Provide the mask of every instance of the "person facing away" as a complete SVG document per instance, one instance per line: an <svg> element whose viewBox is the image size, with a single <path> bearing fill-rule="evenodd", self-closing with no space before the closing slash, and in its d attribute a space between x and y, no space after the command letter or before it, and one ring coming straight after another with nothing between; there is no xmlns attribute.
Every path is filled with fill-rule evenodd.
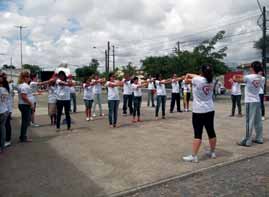
<svg viewBox="0 0 269 197"><path fill-rule="evenodd" d="M207 155L211 158L216 158L215 150L216 148L216 135L214 127L214 119L215 113L213 99L213 91L214 87L213 82L213 72L212 65L206 64L201 67L201 75L187 74L185 78L185 83L192 83L193 91L193 107L192 120L194 131L194 138L192 148L192 154L187 156L183 156L183 160L189 162L198 162L198 154L202 141L203 129L205 126L209 139L210 151L207 152Z"/></svg>
<svg viewBox="0 0 269 197"><path fill-rule="evenodd" d="M154 80L151 75L148 75L147 84L148 82L148 98L147 105L149 108L151 102L151 106L154 107L155 107L154 98L155 93Z"/></svg>
<svg viewBox="0 0 269 197"><path fill-rule="evenodd" d="M245 135L242 139L238 144L240 146L244 146L249 147L251 146L253 142L259 144L263 144L263 128L261 111L260 102L259 92L262 85L262 76L258 73L262 71L262 65L260 62L256 61L250 64L249 70L250 74L246 75L243 77L239 75L235 75L233 78L234 81L241 83L245 83L245 96L246 118L246 131ZM252 132L255 127L256 135L254 140L252 140Z"/></svg>

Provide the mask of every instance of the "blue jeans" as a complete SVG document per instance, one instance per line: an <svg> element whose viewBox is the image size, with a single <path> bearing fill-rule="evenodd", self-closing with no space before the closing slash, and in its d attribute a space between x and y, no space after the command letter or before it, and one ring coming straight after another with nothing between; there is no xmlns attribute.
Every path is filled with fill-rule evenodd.
<svg viewBox="0 0 269 197"><path fill-rule="evenodd" d="M31 119L31 115L32 109L31 111L30 105L23 104L19 104L19 109L21 113L21 126L20 141L26 141L27 139L27 129L30 124Z"/></svg>
<svg viewBox="0 0 269 197"><path fill-rule="evenodd" d="M137 117L140 117L140 111L142 99L142 96L138 96L140 97L134 97L134 106L133 117L136 117L137 114Z"/></svg>
<svg viewBox="0 0 269 197"><path fill-rule="evenodd" d="M158 95L157 96L157 104L155 112L155 116L158 117L159 111L160 106L162 106L162 116L165 117L165 112L166 100L166 96Z"/></svg>
<svg viewBox="0 0 269 197"><path fill-rule="evenodd" d="M102 114L102 95L100 94L95 94L94 101L93 113L97 112L96 111L96 106L98 103L99 108L99 112L101 116Z"/></svg>
<svg viewBox="0 0 269 197"><path fill-rule="evenodd" d="M108 100L109 116L109 124L112 125L116 125L117 123L118 110L119 104L120 101L118 100Z"/></svg>
<svg viewBox="0 0 269 197"><path fill-rule="evenodd" d="M6 112L1 114L0 115L0 149L3 150L5 148L6 134L5 124L8 116L8 112Z"/></svg>

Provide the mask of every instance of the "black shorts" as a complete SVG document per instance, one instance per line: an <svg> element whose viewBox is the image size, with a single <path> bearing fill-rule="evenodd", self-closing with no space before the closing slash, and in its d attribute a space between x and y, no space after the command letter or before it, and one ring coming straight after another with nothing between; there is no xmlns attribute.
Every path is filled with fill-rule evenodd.
<svg viewBox="0 0 269 197"><path fill-rule="evenodd" d="M204 126L206 130L208 135L209 139L216 138L216 136L214 128L214 117L215 113L213 110L212 112L204 113L193 113L192 116L192 120L194 131L194 138L197 139L202 139L203 129Z"/></svg>
<svg viewBox="0 0 269 197"><path fill-rule="evenodd" d="M191 95L191 94L192 93L188 92L183 93L185 94L185 97L186 101L190 101Z"/></svg>

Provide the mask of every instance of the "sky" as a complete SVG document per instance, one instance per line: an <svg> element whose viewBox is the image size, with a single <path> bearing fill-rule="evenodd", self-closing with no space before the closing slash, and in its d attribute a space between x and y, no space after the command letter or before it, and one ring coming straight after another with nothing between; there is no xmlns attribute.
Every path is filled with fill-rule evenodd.
<svg viewBox="0 0 269 197"><path fill-rule="evenodd" d="M108 41L115 46L116 66L127 65L129 61L139 68L142 59L149 56L170 54L176 46L176 42L181 42L181 50L191 50L203 40L211 37L221 30L226 30L226 38L217 45L217 49L226 46L228 47L225 63L245 63L253 60L260 59L261 53L253 48L253 43L262 36L262 31L256 23L261 13L255 0L183 0L59 0L0 0L0 54L6 54L0 56L0 65L9 63L12 56L14 66L20 67L20 59L19 30L15 26L25 26L22 36L23 40L23 63L40 65L45 69L54 68L63 63L67 63L76 67L88 64L93 57L101 62L100 69L104 70L104 52ZM260 0L261 4L269 8L269 2L265 0ZM110 64L112 65L112 58Z"/></svg>

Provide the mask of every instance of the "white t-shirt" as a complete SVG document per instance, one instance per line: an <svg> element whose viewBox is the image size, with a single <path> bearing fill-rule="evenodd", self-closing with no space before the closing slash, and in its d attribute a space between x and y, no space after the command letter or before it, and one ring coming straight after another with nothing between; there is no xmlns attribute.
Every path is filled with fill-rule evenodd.
<svg viewBox="0 0 269 197"><path fill-rule="evenodd" d="M94 90L93 88L94 94L101 94L102 92L102 84L100 83L96 83L94 86ZM92 80L94 82L97 80Z"/></svg>
<svg viewBox="0 0 269 197"><path fill-rule="evenodd" d="M71 86L73 87L70 87L70 93L74 94L75 93L76 93L75 87Z"/></svg>
<svg viewBox="0 0 269 197"><path fill-rule="evenodd" d="M160 81L158 80L155 81L157 91L155 92L157 92L157 96L166 96L166 91L165 84L160 84Z"/></svg>
<svg viewBox="0 0 269 197"><path fill-rule="evenodd" d="M38 82L33 81L31 82L30 83L30 87L32 91L32 94L34 94L37 93L38 89ZM33 100L34 98L33 102L36 103L37 101L37 96L35 96L33 95Z"/></svg>
<svg viewBox="0 0 269 197"><path fill-rule="evenodd" d="M213 91L214 87L213 83L207 83L207 81L205 78L201 76L197 76L192 79L193 93L193 112L196 113L205 113L209 112L214 111L213 95Z"/></svg>
<svg viewBox="0 0 269 197"><path fill-rule="evenodd" d="M85 82L83 85L84 91L84 95L83 99L86 100L93 100L93 92L94 86L87 86L87 88Z"/></svg>
<svg viewBox="0 0 269 197"><path fill-rule="evenodd" d="M245 76L244 77L244 82L246 83L245 88L245 103L261 102L260 101L259 94L262 83L262 77L260 75L256 74L250 74Z"/></svg>
<svg viewBox="0 0 269 197"><path fill-rule="evenodd" d="M1 87L0 88L0 114L2 114L8 111L8 100L9 94L7 90L5 88Z"/></svg>
<svg viewBox="0 0 269 197"><path fill-rule="evenodd" d="M147 79L148 85L148 90L154 90L155 89L153 79ZM150 82L151 81L153 82Z"/></svg>
<svg viewBox="0 0 269 197"><path fill-rule="evenodd" d="M240 95L241 95L241 87L240 83L236 82L232 82L231 94L235 96Z"/></svg>
<svg viewBox="0 0 269 197"><path fill-rule="evenodd" d="M30 87L27 83L23 83L19 85L18 88L18 92L19 104L24 104L28 105L28 103L25 103L22 98L21 95L22 94L26 94L29 100L33 105L35 100L35 99L32 93L32 89Z"/></svg>
<svg viewBox="0 0 269 197"><path fill-rule="evenodd" d="M131 95L132 93L132 85L130 79L129 81L125 81L125 79L123 79L122 82L124 82L123 89L123 94L126 95Z"/></svg>
<svg viewBox="0 0 269 197"><path fill-rule="evenodd" d="M262 76L261 85L260 89L259 94L264 94L265 78L265 77Z"/></svg>
<svg viewBox="0 0 269 197"><path fill-rule="evenodd" d="M135 97L141 97L142 96L142 92L141 87L137 87L141 84L132 84L132 87L134 94Z"/></svg>
<svg viewBox="0 0 269 197"><path fill-rule="evenodd" d="M190 93L191 91L191 85L190 84L186 84L184 79L182 83L183 92L186 93Z"/></svg>
<svg viewBox="0 0 269 197"><path fill-rule="evenodd" d="M180 93L179 84L179 82L173 79L172 82L172 93Z"/></svg>
<svg viewBox="0 0 269 197"><path fill-rule="evenodd" d="M66 100L70 100L70 87L68 86L60 85L61 80L59 79L56 80L57 89L56 93L57 97L57 100L61 100L65 101Z"/></svg>
<svg viewBox="0 0 269 197"><path fill-rule="evenodd" d="M53 104L57 102L57 93L56 95L57 88L54 86L49 86L48 91L48 103L49 103Z"/></svg>
<svg viewBox="0 0 269 197"><path fill-rule="evenodd" d="M120 100L119 96L119 92L118 87L109 87L109 84L114 82L109 82L109 80L106 84L106 85L108 89L108 100Z"/></svg>

